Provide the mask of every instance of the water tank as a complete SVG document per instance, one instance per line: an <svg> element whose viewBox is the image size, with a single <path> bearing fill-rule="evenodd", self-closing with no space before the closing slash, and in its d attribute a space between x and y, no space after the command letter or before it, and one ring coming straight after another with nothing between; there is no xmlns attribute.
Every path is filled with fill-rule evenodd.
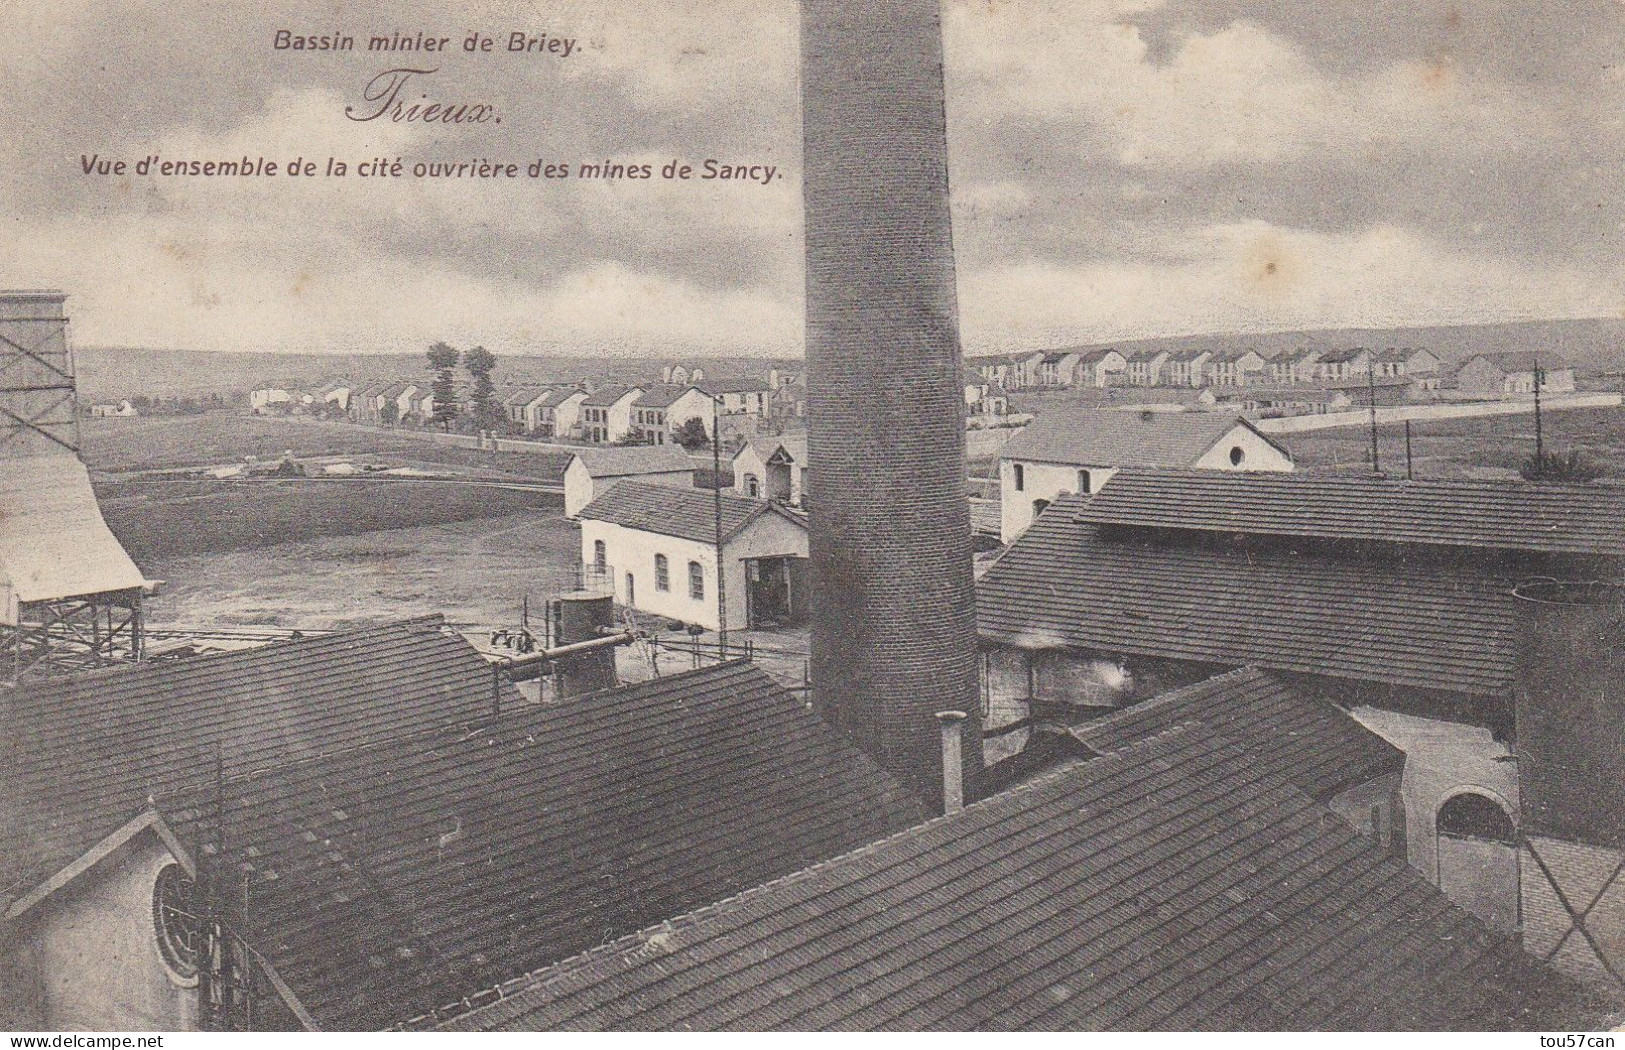
<svg viewBox="0 0 1625 1050"><path fill-rule="evenodd" d="M1529 834L1608 846L1625 845L1625 585L1615 582L1541 582L1521 585L1515 590L1521 652L1515 691L1518 768L1523 830Z"/></svg>
<svg viewBox="0 0 1625 1050"><path fill-rule="evenodd" d="M613 595L598 591L582 590L563 594L552 600L553 646L561 646L602 637L604 629L614 627ZM561 658L557 662L557 678L560 697L568 697L614 687L619 684L616 672L614 647L604 648Z"/></svg>

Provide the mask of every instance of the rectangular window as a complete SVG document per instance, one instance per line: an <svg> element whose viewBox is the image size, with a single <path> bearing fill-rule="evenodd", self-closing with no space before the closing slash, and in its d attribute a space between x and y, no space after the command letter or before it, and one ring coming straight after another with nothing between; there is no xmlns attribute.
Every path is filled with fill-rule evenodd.
<svg viewBox="0 0 1625 1050"><path fill-rule="evenodd" d="M1024 469L1023 465L1018 463L1013 465L1013 482L1015 491L1024 491Z"/></svg>
<svg viewBox="0 0 1625 1050"><path fill-rule="evenodd" d="M705 585L703 569L700 563L696 561L690 561L688 565L689 581L689 591L691 599L702 600L705 596Z"/></svg>
<svg viewBox="0 0 1625 1050"><path fill-rule="evenodd" d="M670 590L669 571L669 563L667 557L663 554L656 554L654 559L655 571L655 585L657 590L664 592Z"/></svg>

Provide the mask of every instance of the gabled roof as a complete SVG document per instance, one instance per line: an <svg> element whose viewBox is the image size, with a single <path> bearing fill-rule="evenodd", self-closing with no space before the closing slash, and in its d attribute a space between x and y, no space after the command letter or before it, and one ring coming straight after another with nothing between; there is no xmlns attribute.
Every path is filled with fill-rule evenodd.
<svg viewBox="0 0 1625 1050"><path fill-rule="evenodd" d="M1543 485L1520 482L1481 481L1393 480L1352 473L1246 473L1125 469L1076 511L1077 520L1098 524L1496 550L1625 557L1625 488L1599 485Z"/></svg>
<svg viewBox="0 0 1625 1050"><path fill-rule="evenodd" d="M692 385L706 393L719 396L728 393L749 393L768 392L769 388L764 381L753 379L704 379Z"/></svg>
<svg viewBox="0 0 1625 1050"><path fill-rule="evenodd" d="M537 387L527 387L506 392L499 398L499 403L506 407L521 407L528 406L542 399L550 392L547 388Z"/></svg>
<svg viewBox="0 0 1625 1050"><path fill-rule="evenodd" d="M1111 755L1072 764L952 814L572 959L500 988L501 999L443 1026L460 1030L1373 1030L1545 1028L1582 1014L1583 992L1454 905L1424 878L1214 733L1180 727Z"/></svg>
<svg viewBox="0 0 1625 1050"><path fill-rule="evenodd" d="M1322 363L1334 364L1352 361L1362 354L1368 354L1372 352L1369 348L1361 347L1346 348L1329 350L1322 353L1320 359Z"/></svg>
<svg viewBox="0 0 1625 1050"><path fill-rule="evenodd" d="M1134 466L1189 467L1238 427L1259 432L1240 416L1222 413L1133 413L1106 411L1094 406L1072 404L1049 407L1011 440L1000 454L1002 459L1086 466Z"/></svg>
<svg viewBox="0 0 1625 1050"><path fill-rule="evenodd" d="M1498 693L1510 687L1516 662L1513 600L1509 582L1461 568L1370 560L1352 563L1290 553L1136 541L1103 537L1099 527L1076 520L1089 497L1062 495L1022 535L976 583L977 630L986 641L1025 648L1059 647L1311 674L1473 694Z"/></svg>
<svg viewBox="0 0 1625 1050"><path fill-rule="evenodd" d="M1213 350L1206 348L1188 348L1169 351L1169 361L1183 363L1193 361L1202 356L1212 356Z"/></svg>
<svg viewBox="0 0 1625 1050"><path fill-rule="evenodd" d="M748 448L757 454L764 463L769 461L782 450L794 461L806 467L808 460L807 437L804 432L768 437L758 437L747 439L734 454L735 459Z"/></svg>
<svg viewBox="0 0 1625 1050"><path fill-rule="evenodd" d="M345 751L365 742L459 722L491 708L495 686L489 665L463 639L441 632L438 618L349 631L222 654L152 662L39 682L10 693L3 732L8 756L0 809L0 905L6 905L60 869L144 807L152 796L213 779L217 755L228 775L309 756ZM519 696L504 686L505 703Z"/></svg>
<svg viewBox="0 0 1625 1050"><path fill-rule="evenodd" d="M692 385L661 384L644 392L635 403L637 407L650 408L667 408L691 389L698 389Z"/></svg>
<svg viewBox="0 0 1625 1050"><path fill-rule="evenodd" d="M921 819L918 807L897 783L758 668L738 661L548 704L505 703L502 714L450 731L391 741L340 756L260 771L224 784L226 862L233 876L229 920L268 961L319 1025L334 1030L383 1029L460 1001L504 980L875 840ZM158 807L184 843L212 799L209 786L158 801Z"/></svg>
<svg viewBox="0 0 1625 1050"><path fill-rule="evenodd" d="M1403 769L1405 754L1324 697L1313 695L1277 674L1253 668L1244 668L1165 693L1071 729L1073 736L1099 753L1118 750L1184 723L1199 723L1239 744L1261 770L1278 777L1323 803L1345 790Z"/></svg>
<svg viewBox="0 0 1625 1050"><path fill-rule="evenodd" d="M580 461L593 478L631 477L654 474L692 473L695 465L681 448L672 446L632 445L625 446L583 447L570 450L571 457Z"/></svg>
<svg viewBox="0 0 1625 1050"><path fill-rule="evenodd" d="M640 388L615 385L610 385L599 388L588 396L582 403L583 407L611 407L630 393L641 393Z"/></svg>
<svg viewBox="0 0 1625 1050"><path fill-rule="evenodd" d="M147 584L142 573L106 525L86 467L75 454L62 450L34 455L11 456L0 462L0 616L8 612L3 594L8 588L13 599L20 602L49 601L92 594L140 589Z"/></svg>
<svg viewBox="0 0 1625 1050"><path fill-rule="evenodd" d="M580 395L583 400L587 397L586 393L578 388L570 387L565 387L549 391L538 403L540 407L548 408L557 406L576 395Z"/></svg>
<svg viewBox="0 0 1625 1050"><path fill-rule="evenodd" d="M612 523L626 528L709 543L716 539L715 494L709 490L660 486L628 479L616 483L581 510L578 518ZM803 528L807 527L805 517L774 502L737 496L724 492L721 496L722 520L722 538L725 542L765 515L777 514Z"/></svg>
<svg viewBox="0 0 1625 1050"><path fill-rule="evenodd" d="M1482 353L1472 355L1461 362L1461 368L1476 360L1483 360L1504 373L1532 371L1538 365L1544 371L1564 370L1573 367L1557 353L1547 352L1519 351L1502 352Z"/></svg>

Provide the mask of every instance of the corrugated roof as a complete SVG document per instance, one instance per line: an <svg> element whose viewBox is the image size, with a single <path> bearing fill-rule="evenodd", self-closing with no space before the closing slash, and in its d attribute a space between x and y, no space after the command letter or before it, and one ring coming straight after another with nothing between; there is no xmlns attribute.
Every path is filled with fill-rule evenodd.
<svg viewBox="0 0 1625 1050"><path fill-rule="evenodd" d="M628 479L616 483L581 510L579 518L607 522L633 529L708 543L716 540L716 498L711 490L685 489L643 483ZM801 516L772 502L736 496L725 492L721 494L722 516L722 537L725 542L763 515L778 513L805 527L805 521Z"/></svg>
<svg viewBox="0 0 1625 1050"><path fill-rule="evenodd" d="M457 1030L1371 1030L1542 1028L1576 1016L1583 993L1453 904L1417 872L1381 851L1318 804L1215 735L1181 728L1111 755L1077 763L948 816L562 963L505 987L505 998L444 1025Z"/></svg>
<svg viewBox="0 0 1625 1050"><path fill-rule="evenodd" d="M922 819L918 807L900 786L761 670L734 662L546 705L514 704L476 730L385 743L333 758L269 770L226 784L226 862L246 880L247 912L233 915L238 929L268 959L322 1028L376 1030L458 1002L509 978L877 839ZM209 797L207 789L158 803L184 840Z"/></svg>
<svg viewBox="0 0 1625 1050"><path fill-rule="evenodd" d="M1403 768L1405 754L1324 697L1312 695L1276 674L1255 668L1244 668L1156 696L1105 717L1072 728L1073 736L1099 752L1119 750L1179 724L1197 722L1239 743L1262 769L1285 780L1322 803L1343 791Z"/></svg>
<svg viewBox="0 0 1625 1050"><path fill-rule="evenodd" d="M456 725L491 709L495 681L490 667L463 639L440 632L438 618L352 631L221 654L151 662L40 682L17 689L6 697L4 790L0 800L0 907L54 874L144 808L152 796L213 778L217 753L228 773L354 748L360 744L437 726ZM517 702L518 694L504 686L504 703Z"/></svg>
<svg viewBox="0 0 1625 1050"><path fill-rule="evenodd" d="M1098 526L1077 521L1087 497L1063 495L977 581L978 632L988 641L1027 648L1061 647L1280 670L1479 694L1509 689L1515 668L1514 615L1509 583L1464 569L1368 560L1353 564L1294 554L1191 545L1162 545L1101 537Z"/></svg>
<svg viewBox="0 0 1625 1050"><path fill-rule="evenodd" d="M1567 554L1625 556L1625 489L1600 485L1548 485L1493 481L1392 480L1351 473L1248 473L1124 469L1076 512L1081 522L1276 536Z"/></svg>
<svg viewBox="0 0 1625 1050"><path fill-rule="evenodd" d="M1241 416L1223 413L1154 413L1138 414L1107 410L1091 405L1060 405L1047 409L1008 442L1000 458L1085 466L1190 467L1238 426L1253 429Z"/></svg>
<svg viewBox="0 0 1625 1050"><path fill-rule="evenodd" d="M9 457L0 462L0 619L6 615L3 591L9 585L18 601L33 602L145 587L146 579L104 523L85 465L73 454L64 452Z"/></svg>
<svg viewBox="0 0 1625 1050"><path fill-rule="evenodd" d="M693 472L694 464L680 447L669 446L635 445L629 446L584 447L571 450L571 455L580 460L594 478L626 477L664 473Z"/></svg>

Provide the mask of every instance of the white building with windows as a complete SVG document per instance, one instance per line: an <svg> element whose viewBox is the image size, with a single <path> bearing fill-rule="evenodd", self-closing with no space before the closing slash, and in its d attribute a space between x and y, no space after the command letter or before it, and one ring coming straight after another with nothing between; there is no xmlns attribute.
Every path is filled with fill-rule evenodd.
<svg viewBox="0 0 1625 1050"><path fill-rule="evenodd" d="M632 479L668 488L694 488L694 464L677 446L616 446L604 448L583 448L575 450L564 472L565 514L573 519L592 501L617 482Z"/></svg>
<svg viewBox="0 0 1625 1050"><path fill-rule="evenodd" d="M616 483L580 512L582 564L603 578L613 580L616 602L638 611L717 630L721 621L718 588L718 536L715 494L699 489L676 490L631 480ZM730 629L794 626L804 621L808 593L805 572L808 550L805 516L772 501L747 499L724 492L720 535L727 625Z"/></svg>
<svg viewBox="0 0 1625 1050"><path fill-rule="evenodd" d="M756 439L746 442L733 456L734 493L745 498L774 500L798 507L802 505L805 491L807 460L807 437L803 433Z"/></svg>
<svg viewBox="0 0 1625 1050"><path fill-rule="evenodd" d="M1290 471L1295 468L1290 453L1239 415L1208 412L1140 412L1065 405L1044 412L1007 444L1000 459L1001 540L1009 544L1060 494L1096 492L1121 467L1201 468L1234 471Z"/></svg>

